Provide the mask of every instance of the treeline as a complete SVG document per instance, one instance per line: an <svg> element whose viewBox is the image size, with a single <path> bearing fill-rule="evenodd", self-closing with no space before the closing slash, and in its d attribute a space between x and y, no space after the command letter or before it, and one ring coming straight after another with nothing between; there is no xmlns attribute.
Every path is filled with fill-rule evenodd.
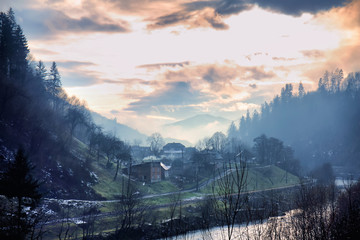
<svg viewBox="0 0 360 240"><path fill-rule="evenodd" d="M105 134L92 120L86 104L75 97L69 97L62 88L61 76L54 61L48 70L42 60L36 63L32 61L26 39L20 26L16 23L13 10L11 9L6 13L0 12L0 163L4 172L12 160L17 149L21 146L32 164L36 167L32 174L43 183L41 187L43 192L49 197L74 198L99 198L88 184L95 184L97 180L92 173L91 161L105 155L108 160L108 165L115 160L119 169L119 160L128 158L130 149L124 142L110 135ZM88 145L89 152L84 148L84 144Z"/></svg>
<svg viewBox="0 0 360 240"><path fill-rule="evenodd" d="M318 83L318 90L311 92L306 92L302 83L299 84L297 93L294 93L294 84L286 84L282 89L280 95L275 96L273 100L269 103L265 102L261 107L260 113L256 109L252 114L248 111L246 115L241 118L238 128L231 126L229 130L229 136L250 144L254 141L256 145L263 137L257 138L263 134L275 138L280 139L295 150L297 159L298 157L304 165L312 167L327 162L337 165L347 166L352 169L359 169L360 166L357 160L360 155L360 107L359 103L360 97L360 72L350 73L345 79L342 70L338 69L332 72L325 72L323 76Z"/></svg>
<svg viewBox="0 0 360 240"><path fill-rule="evenodd" d="M194 162L203 161L200 156L205 152L215 152L221 155L223 159L234 159L240 150L247 162L248 161L255 162L262 165L274 165L283 169L297 176L303 175L299 160L295 157L295 153L292 147L286 145L279 139L272 137L267 137L264 133L258 136L253 139L253 144L251 145L244 141L240 136L237 128L234 122L230 126L226 135L221 132L216 132L210 137L206 137L198 142L196 146L197 149L200 154L194 154L193 158Z"/></svg>

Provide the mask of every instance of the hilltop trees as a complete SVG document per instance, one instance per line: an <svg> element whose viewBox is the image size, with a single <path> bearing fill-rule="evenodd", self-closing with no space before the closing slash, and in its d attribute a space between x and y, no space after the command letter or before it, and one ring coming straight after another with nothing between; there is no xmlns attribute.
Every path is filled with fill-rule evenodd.
<svg viewBox="0 0 360 240"><path fill-rule="evenodd" d="M60 88L61 88L61 80L60 75L55 62L53 62L51 66L50 71L48 78L45 83L46 88L51 97L55 97L58 96Z"/></svg>
<svg viewBox="0 0 360 240"><path fill-rule="evenodd" d="M7 14L4 13L0 13L0 53L0 74L10 79L20 79L24 80L26 73L28 65L27 59L29 52L26 39L24 35L20 26L16 24L15 20L14 11L10 8Z"/></svg>
<svg viewBox="0 0 360 240"><path fill-rule="evenodd" d="M269 103L265 102L261 108L261 113L254 112L252 116L248 113L241 118L238 137L241 141L249 143L255 139L256 147L260 146L262 138L257 138L263 134L270 136L274 136L288 144L295 150L298 158L311 168L326 162L343 165L351 166L351 170L360 166L356 160L359 155L360 129L356 120L360 118L360 110L358 102L360 94L360 73L351 73L345 78L342 69L336 69L331 72L326 71L319 80L317 91L311 92L306 92L304 85L300 82L298 86L298 93L294 94L293 89L296 87L291 84L286 84L281 90L280 96L276 96ZM259 151L258 160L265 162L272 159L265 159ZM288 156L292 156L292 151L288 149Z"/></svg>
<svg viewBox="0 0 360 240"><path fill-rule="evenodd" d="M74 141L75 138L86 144L90 143L90 139L93 126L89 111L84 103L74 97L68 97L61 86L61 76L57 65L54 61L47 72L45 65L41 60L36 65L29 61L29 51L26 39L22 32L21 27L16 24L14 13L11 9L8 13L0 13L0 146L9 149L13 149L20 145L24 146L24 151L28 152L28 161L39 167L33 172L40 180L44 182L43 187L47 189L48 196L74 197L81 198L97 197L90 185L86 186L81 183L85 181L93 182L90 172L92 167L88 160L89 156L84 156L78 145L83 145L78 141ZM95 143L92 138L91 144ZM68 184L69 180L73 184Z"/></svg>

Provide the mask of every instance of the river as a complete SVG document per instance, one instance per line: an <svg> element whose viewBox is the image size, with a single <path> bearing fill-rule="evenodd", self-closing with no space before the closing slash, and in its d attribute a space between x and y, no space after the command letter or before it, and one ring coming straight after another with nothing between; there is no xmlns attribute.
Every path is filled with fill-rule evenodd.
<svg viewBox="0 0 360 240"><path fill-rule="evenodd" d="M291 216L294 212L294 210L288 212L283 216L274 217L267 220L265 220L261 223L259 222L255 222L248 224L235 225L231 240L232 239L240 239L253 240L266 239L266 237L269 233L268 229L275 229L272 227L276 226L278 235L280 233L285 234L284 230L288 229L288 224ZM200 230L189 232L185 234L168 238L168 240L223 240L228 239L227 228L226 226L224 227L214 227L208 230ZM165 238L160 240L166 240Z"/></svg>

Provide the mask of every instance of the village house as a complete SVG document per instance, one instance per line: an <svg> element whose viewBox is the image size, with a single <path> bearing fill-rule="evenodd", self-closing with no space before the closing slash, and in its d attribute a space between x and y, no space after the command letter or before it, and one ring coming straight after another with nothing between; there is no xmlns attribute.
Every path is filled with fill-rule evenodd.
<svg viewBox="0 0 360 240"><path fill-rule="evenodd" d="M170 167L167 166L159 161L150 161L152 162L147 162L131 166L131 176L140 181L151 183L156 182L160 182L158 181L165 180L169 175L169 171Z"/></svg>
<svg viewBox="0 0 360 240"><path fill-rule="evenodd" d="M174 143L169 143L164 146L163 149L163 153L165 157L173 160L176 159L183 159L184 157L185 150L185 146L183 144L179 143L172 142Z"/></svg>

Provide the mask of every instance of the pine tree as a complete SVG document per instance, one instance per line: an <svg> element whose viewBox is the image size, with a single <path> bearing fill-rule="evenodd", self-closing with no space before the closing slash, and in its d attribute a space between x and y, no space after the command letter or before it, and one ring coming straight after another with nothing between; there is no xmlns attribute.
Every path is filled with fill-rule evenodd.
<svg viewBox="0 0 360 240"><path fill-rule="evenodd" d="M6 209L10 211L10 213L5 215L7 216L6 223L9 226L5 226L6 232L0 232L0 236L12 239L24 239L25 237L30 231L33 226L29 217L32 214L27 214L26 208L30 207L30 210L34 209L38 204L41 198L41 194L39 192L39 182L32 177L31 172L33 168L25 155L23 150L19 148L14 161L10 163L8 168L0 182L0 194L6 196L11 206ZM12 206L16 206L12 212ZM4 218L1 224L3 225ZM3 229L4 225L0 228Z"/></svg>
<svg viewBox="0 0 360 240"><path fill-rule="evenodd" d="M13 78L15 79L24 80L25 77L27 72L28 64L27 58L29 53L29 51L27 41L25 35L24 35L21 27L17 26L14 32L14 45L15 49L14 54L12 57L12 68L10 73Z"/></svg>
<svg viewBox="0 0 360 240"><path fill-rule="evenodd" d="M293 88L292 84L286 84L281 90L281 98L282 102L289 102L292 97L293 93L292 94Z"/></svg>
<svg viewBox="0 0 360 240"><path fill-rule="evenodd" d="M1 13L0 16L0 73L9 78L18 80L23 81L25 76L26 76L28 64L27 59L29 52L27 41L20 26L16 24L14 12L11 7L7 14Z"/></svg>
<svg viewBox="0 0 360 240"><path fill-rule="evenodd" d="M301 81L299 84L298 90L298 94L299 98L303 98L305 94L305 90L303 85Z"/></svg>
<svg viewBox="0 0 360 240"><path fill-rule="evenodd" d="M11 22L8 17L5 13L0 13L0 21L1 25L0 32L1 33L0 38L0 75L8 77L10 76L10 63L11 65L10 58L11 57L14 51L13 40Z"/></svg>
<svg viewBox="0 0 360 240"><path fill-rule="evenodd" d="M47 75L47 70L45 66L41 60L40 60L36 66L35 71L36 76L44 82L46 81Z"/></svg>
<svg viewBox="0 0 360 240"><path fill-rule="evenodd" d="M60 75L58 71L57 66L55 62L53 62L51 67L50 70L49 78L47 79L46 84L47 91L49 92L52 97L56 97L59 94L61 86L61 82Z"/></svg>

